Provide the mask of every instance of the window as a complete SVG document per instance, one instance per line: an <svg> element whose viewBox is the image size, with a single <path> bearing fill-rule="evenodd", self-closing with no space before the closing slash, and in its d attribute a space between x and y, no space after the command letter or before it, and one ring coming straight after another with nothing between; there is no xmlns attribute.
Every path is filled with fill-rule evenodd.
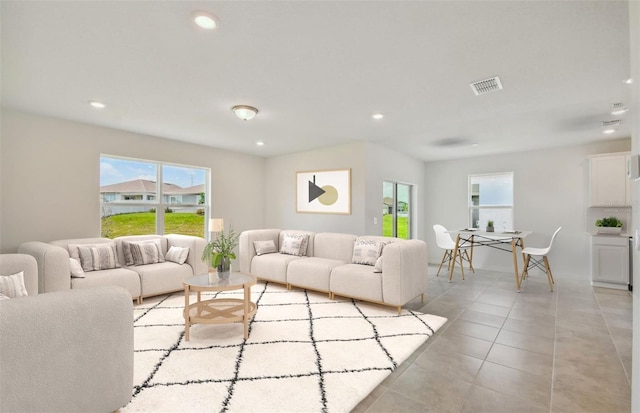
<svg viewBox="0 0 640 413"><path fill-rule="evenodd" d="M100 161L101 236L112 238L124 235L156 234L174 233L204 237L208 205L209 169L189 166L172 165L158 162L107 156L101 156Z"/></svg>
<svg viewBox="0 0 640 413"><path fill-rule="evenodd" d="M387 181L383 181L383 236L390 236L407 239L411 239L412 209L412 185Z"/></svg>
<svg viewBox="0 0 640 413"><path fill-rule="evenodd" d="M514 228L513 215L513 172L479 175L470 175L468 179L469 203L469 226L477 228L485 228L489 220L493 221L497 231L500 231Z"/></svg>

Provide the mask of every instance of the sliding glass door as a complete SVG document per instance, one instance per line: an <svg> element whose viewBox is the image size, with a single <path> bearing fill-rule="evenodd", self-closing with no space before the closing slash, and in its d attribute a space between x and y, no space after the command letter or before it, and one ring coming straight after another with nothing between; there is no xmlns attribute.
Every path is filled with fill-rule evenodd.
<svg viewBox="0 0 640 413"><path fill-rule="evenodd" d="M407 239L411 238L412 211L413 207L412 202L412 185L408 184L388 181L383 181L383 236L389 236Z"/></svg>

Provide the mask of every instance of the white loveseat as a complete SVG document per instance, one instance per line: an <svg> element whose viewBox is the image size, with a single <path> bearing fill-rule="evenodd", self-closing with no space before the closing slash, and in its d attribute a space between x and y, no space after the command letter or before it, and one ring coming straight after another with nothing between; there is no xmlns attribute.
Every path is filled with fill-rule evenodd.
<svg viewBox="0 0 640 413"><path fill-rule="evenodd" d="M329 293L331 299L336 295L373 302L396 307L400 312L401 306L419 296L423 297L427 284L427 247L424 241L375 236L361 236L339 233L317 233L305 231L270 229L244 231L239 236L239 261L240 271L251 274L261 279L284 284L289 288L293 286ZM354 250L365 244L377 244L379 248L379 256L369 257L371 264L375 262L379 265L366 265L354 262ZM302 255L281 252L286 237L293 237L306 237L306 251L302 251ZM261 251L263 246L273 244L272 248ZM376 248L372 248L368 253L374 253Z"/></svg>
<svg viewBox="0 0 640 413"><path fill-rule="evenodd" d="M18 252L31 255L36 258L38 265L39 293L63 290L85 288L108 285L114 285L122 287L129 291L131 297L141 303L143 297L153 296L183 289L183 281L190 276L208 272L208 265L200 259L206 243L203 238L184 235L170 234L166 235L143 235L118 237L113 239L105 238L87 238L58 240L47 243L36 241L28 242L19 246ZM77 246L105 245L106 244L115 244L117 259L116 267L87 272L81 277L73 276L70 265L70 257L80 258ZM134 265L125 258L124 244L152 242L159 244L159 254L164 262L153 262L142 265ZM185 262L181 264L164 259L170 247L187 248L188 252Z"/></svg>
<svg viewBox="0 0 640 413"><path fill-rule="evenodd" d="M116 411L129 402L132 396L133 374L133 333L132 302L127 291L119 287L111 286L80 290L38 294L38 276L37 263L32 256L21 254L0 254L0 277L22 272L27 295L0 301L0 412L103 412Z"/></svg>

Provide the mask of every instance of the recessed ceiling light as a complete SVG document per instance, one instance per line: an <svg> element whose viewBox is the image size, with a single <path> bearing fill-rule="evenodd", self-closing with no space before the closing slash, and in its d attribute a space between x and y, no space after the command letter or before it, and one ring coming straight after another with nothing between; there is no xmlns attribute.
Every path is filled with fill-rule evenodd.
<svg viewBox="0 0 640 413"><path fill-rule="evenodd" d="M259 146L263 146L266 144L262 141L258 141L257 143L256 141L256 145Z"/></svg>
<svg viewBox="0 0 640 413"><path fill-rule="evenodd" d="M193 20L197 26L203 29L208 30L214 30L217 26L217 20L215 16L210 13L202 11L197 11L193 13Z"/></svg>
<svg viewBox="0 0 640 413"><path fill-rule="evenodd" d="M602 131L604 132L602 133L607 134L611 134L615 132L615 129L606 129Z"/></svg>
<svg viewBox="0 0 640 413"><path fill-rule="evenodd" d="M475 147L479 146L479 143L475 142L471 144L471 147Z"/></svg>
<svg viewBox="0 0 640 413"><path fill-rule="evenodd" d="M90 100L92 101L89 101L89 105L97 109L102 109L106 108L106 104L105 104L102 102L94 100Z"/></svg>
<svg viewBox="0 0 640 413"><path fill-rule="evenodd" d="M632 78L629 78L625 81L623 82L627 84L632 84Z"/></svg>
<svg viewBox="0 0 640 413"><path fill-rule="evenodd" d="M372 115L372 118L378 120L382 119L383 117L384 119L384 114L380 113L376 113Z"/></svg>

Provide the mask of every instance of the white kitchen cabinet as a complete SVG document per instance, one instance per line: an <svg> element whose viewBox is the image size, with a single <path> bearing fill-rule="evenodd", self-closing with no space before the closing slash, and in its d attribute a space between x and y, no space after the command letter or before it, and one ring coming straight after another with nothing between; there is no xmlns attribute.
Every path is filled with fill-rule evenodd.
<svg viewBox="0 0 640 413"><path fill-rule="evenodd" d="M631 205L631 185L627 175L628 160L630 155L629 153L616 153L610 154L596 155L589 157L589 169L590 207L619 207Z"/></svg>
<svg viewBox="0 0 640 413"><path fill-rule="evenodd" d="M592 284L596 286L609 287L623 289L627 289L629 281L629 237L620 236L592 235L592 242Z"/></svg>

